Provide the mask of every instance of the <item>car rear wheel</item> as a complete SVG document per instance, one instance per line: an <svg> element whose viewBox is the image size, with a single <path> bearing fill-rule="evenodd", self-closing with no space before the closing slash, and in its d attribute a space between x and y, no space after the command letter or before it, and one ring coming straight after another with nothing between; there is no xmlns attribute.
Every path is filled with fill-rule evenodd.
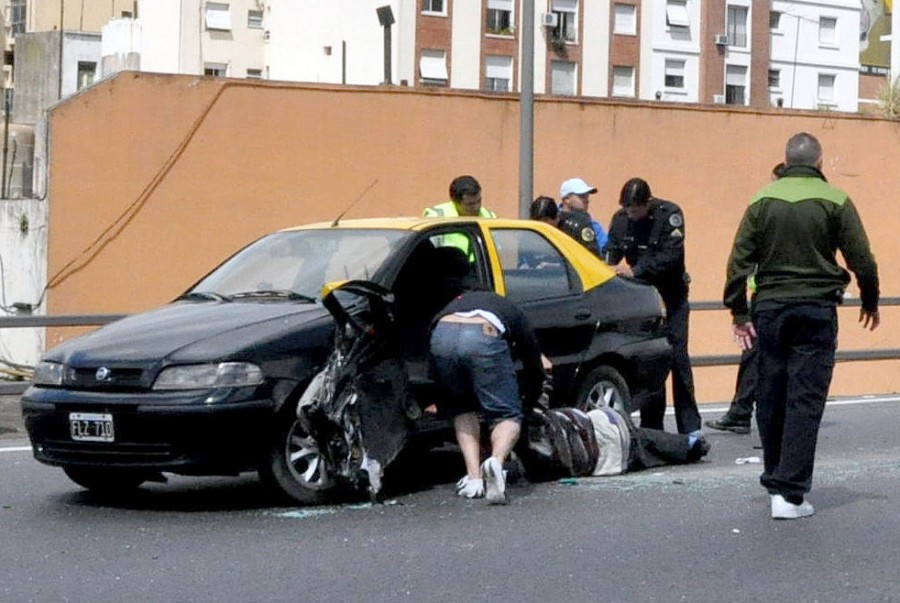
<svg viewBox="0 0 900 603"><path fill-rule="evenodd" d="M631 396L627 383L620 373L613 367L605 365L601 365L591 371L581 382L576 399L576 407L587 412L603 406L610 407L620 412L628 413L631 406Z"/></svg>
<svg viewBox="0 0 900 603"><path fill-rule="evenodd" d="M326 461L315 439L307 433L299 421L292 417L287 420L267 453L267 457L260 468L260 477L279 492L295 502L305 505L320 504L326 501L335 489L334 481L329 472Z"/></svg>
<svg viewBox="0 0 900 603"><path fill-rule="evenodd" d="M126 470L104 468L82 467L65 467L63 470L70 479L77 484L93 492L104 494L120 494L136 489L147 480L147 476L142 474Z"/></svg>

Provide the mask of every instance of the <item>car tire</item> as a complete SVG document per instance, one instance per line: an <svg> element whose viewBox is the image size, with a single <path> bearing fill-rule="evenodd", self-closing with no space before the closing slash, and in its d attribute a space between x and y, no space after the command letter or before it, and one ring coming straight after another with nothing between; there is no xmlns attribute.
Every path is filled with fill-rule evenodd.
<svg viewBox="0 0 900 603"><path fill-rule="evenodd" d="M111 495L123 493L137 489L147 480L147 476L127 470L89 467L64 467L63 469L68 478L80 486L95 493Z"/></svg>
<svg viewBox="0 0 900 603"><path fill-rule="evenodd" d="M335 492L336 487L317 442L305 430L291 412L287 417L282 417L281 425L276 434L259 469L260 479L278 494L302 505L312 505L326 503Z"/></svg>
<svg viewBox="0 0 900 603"><path fill-rule="evenodd" d="M631 408L631 396L627 383L617 369L607 365L602 365L595 368L581 381L576 398L576 407L586 412L604 406L611 407L619 412L628 413Z"/></svg>

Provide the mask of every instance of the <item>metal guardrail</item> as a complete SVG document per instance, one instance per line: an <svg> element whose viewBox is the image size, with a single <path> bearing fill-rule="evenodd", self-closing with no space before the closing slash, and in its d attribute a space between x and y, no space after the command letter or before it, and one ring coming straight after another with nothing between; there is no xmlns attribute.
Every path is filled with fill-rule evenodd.
<svg viewBox="0 0 900 603"><path fill-rule="evenodd" d="M870 361L887 360L900 358L900 348L888 348L886 349L836 351L835 362ZM691 356L691 363L693 367L702 367L736 365L740 362L740 354L724 354L720 355ZM702 301L689 303L692 311L725 311L726 307L721 302ZM879 307L900 306L900 297L882 297L879 301ZM857 298L848 298L843 301L842 307L861 307L861 301Z"/></svg>
<svg viewBox="0 0 900 603"><path fill-rule="evenodd" d="M81 314L77 315L16 315L0 317L0 328L50 327L59 326L93 326L104 325L126 317L128 314Z"/></svg>
<svg viewBox="0 0 900 603"><path fill-rule="evenodd" d="M17 315L0 317L0 328L101 326L128 316L126 314L75 314L73 315ZM837 351L836 362L849 362L900 359L900 349L896 348L882 349ZM694 367L707 367L735 365L740 363L740 354L722 354L720 355L705 355L692 357L691 362ZM19 395L28 387L28 382L22 381L0 382L0 395ZM691 311L725 311L725 306L720 302L700 301L690 303ZM880 306L900 306L900 297L886 297L880 299ZM860 307L860 299L846 299L842 305L846 307Z"/></svg>

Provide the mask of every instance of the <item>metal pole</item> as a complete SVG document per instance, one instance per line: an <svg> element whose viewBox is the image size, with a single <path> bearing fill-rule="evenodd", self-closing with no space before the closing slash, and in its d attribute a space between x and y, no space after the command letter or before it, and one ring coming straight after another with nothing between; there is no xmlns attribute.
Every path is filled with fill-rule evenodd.
<svg viewBox="0 0 900 603"><path fill-rule="evenodd" d="M383 83L388 85L392 84L392 65L391 48L392 44L391 33L391 25L384 25L384 79Z"/></svg>
<svg viewBox="0 0 900 603"><path fill-rule="evenodd" d="M533 198L533 132L534 120L533 116L534 106L534 0L522 0L522 50L520 80L520 137L519 160L519 217L524 218L529 217L530 207Z"/></svg>
<svg viewBox="0 0 900 603"><path fill-rule="evenodd" d="M342 40L342 52L341 56L342 66L342 77L341 84L347 84L347 59L346 54L347 48L347 44L346 40Z"/></svg>
<svg viewBox="0 0 900 603"><path fill-rule="evenodd" d="M61 101L63 97L63 58L64 36L64 24L65 4L65 0L60 0L60 15L59 19L60 21L59 34L60 38L59 45L59 61L58 68L59 72L58 85L58 97Z"/></svg>
<svg viewBox="0 0 900 603"><path fill-rule="evenodd" d="M0 191L0 198L6 199L6 180L7 160L10 112L10 101L9 92L6 87L5 74L0 70L0 93L2 91L4 107L4 126L3 139L2 160L3 164L2 173L2 191ZM6 42L5 31L5 15L0 10L0 48L5 49Z"/></svg>
<svg viewBox="0 0 900 603"><path fill-rule="evenodd" d="M789 108L794 108L795 87L797 68L800 23L801 17L795 15L796 23L795 45L792 70L791 87L791 96Z"/></svg>
<svg viewBox="0 0 900 603"><path fill-rule="evenodd" d="M8 171L7 160L9 145L10 101L9 89L4 89L4 124L2 150L2 160L3 164L2 171L2 190L0 190L0 198L7 199L7 193Z"/></svg>

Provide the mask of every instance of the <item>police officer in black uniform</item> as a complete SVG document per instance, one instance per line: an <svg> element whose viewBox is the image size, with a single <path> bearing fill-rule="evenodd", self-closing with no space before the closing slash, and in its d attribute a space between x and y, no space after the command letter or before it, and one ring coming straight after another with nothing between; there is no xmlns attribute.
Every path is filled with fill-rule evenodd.
<svg viewBox="0 0 900 603"><path fill-rule="evenodd" d="M608 242L603 251L605 259L622 276L638 279L656 287L665 303L667 314L667 335L674 351L672 368L673 400L679 433L700 435L701 420L695 400L693 378L688 352L688 328L689 316L688 291L689 275L685 272L684 249L684 219L680 208L674 203L653 197L648 183L640 178L631 178L623 187L620 196L621 209L614 214L610 225ZM665 411L665 397L641 411L641 427L662 430ZM623 258L626 262L626 266L617 266Z"/></svg>
<svg viewBox="0 0 900 603"><path fill-rule="evenodd" d="M558 216L558 228L579 242L589 250L599 256L600 252L598 247L595 233L590 215L585 211L561 211Z"/></svg>

